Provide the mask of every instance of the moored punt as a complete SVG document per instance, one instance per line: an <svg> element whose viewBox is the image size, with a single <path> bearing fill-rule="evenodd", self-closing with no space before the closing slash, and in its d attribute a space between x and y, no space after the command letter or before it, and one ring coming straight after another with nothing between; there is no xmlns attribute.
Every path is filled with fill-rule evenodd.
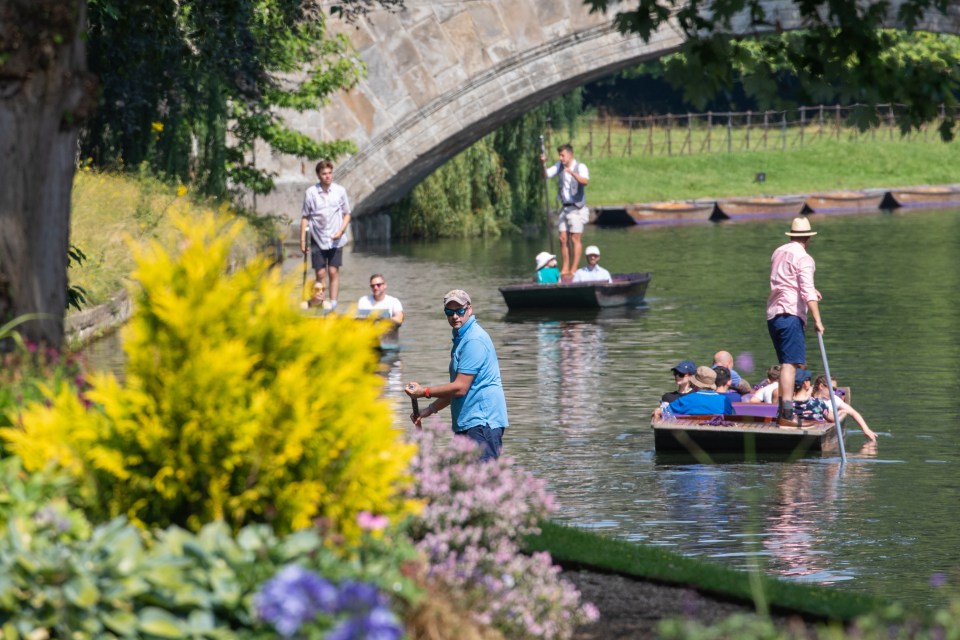
<svg viewBox="0 0 960 640"><path fill-rule="evenodd" d="M677 201L636 204L625 207L626 212L637 225L666 224L678 224L696 222L706 222L710 220L715 210L715 202L706 201Z"/></svg>
<svg viewBox="0 0 960 640"><path fill-rule="evenodd" d="M806 206L815 213L835 213L877 211L885 196L885 192L845 191L835 191L831 192L812 194L805 199Z"/></svg>
<svg viewBox="0 0 960 640"><path fill-rule="evenodd" d="M890 194L896 204L902 207L943 207L960 205L960 187L947 185L948 186L922 186L891 189Z"/></svg>
<svg viewBox="0 0 960 640"><path fill-rule="evenodd" d="M642 302L651 277L651 273L634 273L630 274L612 274L613 282L589 282L550 284L524 283L503 286L499 288L509 309L593 309L638 304Z"/></svg>
<svg viewBox="0 0 960 640"><path fill-rule="evenodd" d="M681 453L694 455L764 453L790 454L799 455L814 452L831 452L838 448L835 424L826 422L806 423L814 426L802 429L778 426L775 418L759 416L708 416L675 416L668 419L653 420L651 424L654 431L655 448L658 453Z"/></svg>
<svg viewBox="0 0 960 640"><path fill-rule="evenodd" d="M732 219L745 219L775 217L791 217L799 215L804 208L805 204L803 197L792 197L764 196L762 197L738 198L731 198L717 201L717 206L723 214Z"/></svg>

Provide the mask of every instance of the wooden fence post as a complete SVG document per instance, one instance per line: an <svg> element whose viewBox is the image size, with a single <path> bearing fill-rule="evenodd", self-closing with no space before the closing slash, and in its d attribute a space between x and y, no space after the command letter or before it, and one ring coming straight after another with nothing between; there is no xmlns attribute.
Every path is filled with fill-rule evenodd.
<svg viewBox="0 0 960 640"><path fill-rule="evenodd" d="M801 106L799 110L800 110L800 123L799 142L799 146L803 148L806 122L805 115L805 109L807 108Z"/></svg>
<svg viewBox="0 0 960 640"><path fill-rule="evenodd" d="M727 152L732 154L732 112L727 112Z"/></svg>
<svg viewBox="0 0 960 640"><path fill-rule="evenodd" d="M786 151L787 143L787 127L786 110L784 110L781 115L781 149Z"/></svg>

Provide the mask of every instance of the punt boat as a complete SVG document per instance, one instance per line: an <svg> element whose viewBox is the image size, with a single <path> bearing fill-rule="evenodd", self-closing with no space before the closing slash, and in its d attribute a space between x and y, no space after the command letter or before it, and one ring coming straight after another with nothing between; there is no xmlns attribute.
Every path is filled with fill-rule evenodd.
<svg viewBox="0 0 960 640"><path fill-rule="evenodd" d="M613 282L590 282L550 284L524 283L508 285L498 288L510 310L533 309L594 309L638 304L642 302L652 275L648 273L612 274Z"/></svg>
<svg viewBox="0 0 960 640"><path fill-rule="evenodd" d="M891 189L890 194L896 204L902 207L944 207L960 205L960 187L949 185L944 186L922 186Z"/></svg>
<svg viewBox="0 0 960 640"><path fill-rule="evenodd" d="M832 452L839 450L835 424L824 422L805 423L813 426L802 429L778 426L775 417L742 415L720 416L677 416L652 420L656 453L680 453L697 456L704 454L788 454L797 455Z"/></svg>
<svg viewBox="0 0 960 640"><path fill-rule="evenodd" d="M830 192L812 194L806 197L805 202L807 207L814 213L849 213L875 211L879 209L886 195L884 191L875 192L857 191L834 191Z"/></svg>
<svg viewBox="0 0 960 640"><path fill-rule="evenodd" d="M775 217L794 217L800 214L806 205L803 197L762 196L764 197L733 198L718 200L716 204L720 211L729 218L735 220Z"/></svg>

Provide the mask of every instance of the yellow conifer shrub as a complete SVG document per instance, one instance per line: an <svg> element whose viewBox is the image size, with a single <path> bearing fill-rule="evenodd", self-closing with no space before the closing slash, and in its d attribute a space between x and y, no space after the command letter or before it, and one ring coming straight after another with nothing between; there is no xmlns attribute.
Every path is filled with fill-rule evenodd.
<svg viewBox="0 0 960 640"><path fill-rule="evenodd" d="M413 449L391 425L390 408L380 396L383 382L376 376L375 346L380 328L342 316L304 317L292 306L289 287L281 285L279 273L258 260L226 276L229 249L241 224L216 223L211 215L201 222L177 223L185 238L176 256L155 243L136 252L134 315L122 334L127 363L123 382L108 373L91 376L90 409L68 390L50 398L50 406L34 405L23 412L21 426L0 431L9 451L21 457L27 469L42 469L52 462L75 476L84 485L84 498L96 514L108 517L125 515L135 522L152 526L181 525L195 531L212 520L223 519L235 528L256 521L271 522L280 533L305 527L322 517L350 541L360 536L355 517L361 510L396 517L413 507L400 497Z"/></svg>

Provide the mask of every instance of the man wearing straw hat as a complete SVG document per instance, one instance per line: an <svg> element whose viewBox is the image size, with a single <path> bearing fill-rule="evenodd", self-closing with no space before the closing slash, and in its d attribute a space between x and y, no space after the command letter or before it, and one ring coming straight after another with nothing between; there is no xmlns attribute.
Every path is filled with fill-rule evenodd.
<svg viewBox="0 0 960 640"><path fill-rule="evenodd" d="M808 308L812 315L816 332L823 333L824 329L820 316L818 304L821 297L814 284L815 261L806 251L808 240L818 232L812 231L808 218L801 216L793 219L790 231L785 233L791 240L775 250L771 256L770 293L767 304L767 324L780 364L778 425L802 428L799 417L795 418L793 405L794 385L797 368L805 364L805 338L804 334Z"/></svg>

